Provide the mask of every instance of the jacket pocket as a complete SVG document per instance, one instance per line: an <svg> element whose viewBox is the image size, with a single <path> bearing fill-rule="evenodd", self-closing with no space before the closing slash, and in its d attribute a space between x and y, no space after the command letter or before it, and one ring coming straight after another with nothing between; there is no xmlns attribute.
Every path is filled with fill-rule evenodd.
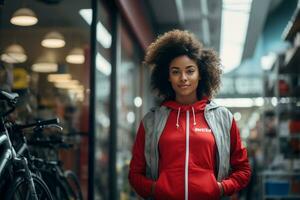
<svg viewBox="0 0 300 200"><path fill-rule="evenodd" d="M191 170L190 168L189 179L189 200L200 200L198 199L205 200L216 200L220 198L220 190L218 186L217 181L214 175L212 170L206 170L202 169L192 168Z"/></svg>
<svg viewBox="0 0 300 200"><path fill-rule="evenodd" d="M211 176L214 183L215 183L216 191L216 197L219 198L220 198L221 194L221 192L216 179L215 175L212 173L210 173Z"/></svg>
<svg viewBox="0 0 300 200"><path fill-rule="evenodd" d="M182 170L174 169L169 169L160 173L159 177L156 183L155 192L154 194L155 200L180 200L184 199L184 174Z"/></svg>

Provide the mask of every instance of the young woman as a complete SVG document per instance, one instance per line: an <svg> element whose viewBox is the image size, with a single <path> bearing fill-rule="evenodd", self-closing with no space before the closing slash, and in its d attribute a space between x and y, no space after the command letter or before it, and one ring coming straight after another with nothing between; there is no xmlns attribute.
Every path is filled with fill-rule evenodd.
<svg viewBox="0 0 300 200"><path fill-rule="evenodd" d="M209 200L220 199L224 196L229 196L245 187L248 182L251 173L246 151L241 142L239 131L231 113L225 108L218 105L211 100L219 88L221 72L219 59L212 50L205 49L192 33L179 30L174 30L164 34L148 47L145 58L145 64L153 68L151 76L151 86L164 100L161 106L152 109L145 116L140 124L133 149L133 156L130 164L129 177L130 184L140 196L146 199L165 200Z"/></svg>

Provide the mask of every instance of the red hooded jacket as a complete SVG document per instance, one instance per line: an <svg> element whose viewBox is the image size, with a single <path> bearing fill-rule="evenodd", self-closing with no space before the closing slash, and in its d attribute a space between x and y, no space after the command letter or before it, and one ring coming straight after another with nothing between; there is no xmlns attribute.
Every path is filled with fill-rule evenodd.
<svg viewBox="0 0 300 200"><path fill-rule="evenodd" d="M182 105L172 101L165 102L163 105L169 107L171 111L165 127L159 140L159 177L156 183L154 195L154 199L159 200L183 200L185 197L185 182L187 180L188 200L211 200L220 198L220 190L217 184L216 177L216 154L217 150L214 136L204 117L204 110L208 99L204 99L192 105ZM242 145L238 129L235 121L233 120L230 134L231 158L230 156L231 171L230 175L221 182L225 195L230 195L244 188L248 182L251 173L246 150ZM141 123L137 133L136 139L133 148L133 156L130 164L129 177L130 183L138 194L145 198L150 197L151 193L151 186L154 181L145 177L146 165L144 152L145 140L145 132L143 123ZM189 123L190 131L189 133L188 158L186 158L186 111L191 110L191 115ZM186 162L188 162L188 169L186 174L185 170Z"/></svg>

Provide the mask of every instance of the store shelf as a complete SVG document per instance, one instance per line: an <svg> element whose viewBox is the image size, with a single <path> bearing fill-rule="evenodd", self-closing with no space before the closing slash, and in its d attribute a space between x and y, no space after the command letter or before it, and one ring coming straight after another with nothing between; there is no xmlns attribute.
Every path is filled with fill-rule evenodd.
<svg viewBox="0 0 300 200"><path fill-rule="evenodd" d="M275 92L275 83L277 83L277 73L273 72L272 70L271 73L268 73L264 75L264 83L263 81L264 87L264 91L265 97L274 97L275 95L274 90Z"/></svg>
<svg viewBox="0 0 300 200"><path fill-rule="evenodd" d="M286 27L283 34L283 38L291 43L291 48L284 53L279 54L270 71L265 73L264 82L264 92L265 97L272 97L272 101L268 101L270 109L274 103L274 98L275 98L276 106L274 107L275 119L275 126L271 120L265 122L268 123L265 127L274 126L275 131L272 140L265 136L264 139L267 144L264 151L267 169L261 174L262 180L262 199L296 199L300 200L300 186L298 185L300 177L299 165L300 151L300 133L290 133L290 131L298 131L295 127L295 123L291 124L293 122L300 120L300 41L300 1L289 23Z"/></svg>
<svg viewBox="0 0 300 200"><path fill-rule="evenodd" d="M278 97L281 98L296 98L300 99L300 87L298 86L294 87L291 87L290 91L284 94L279 94Z"/></svg>
<svg viewBox="0 0 300 200"><path fill-rule="evenodd" d="M291 92L287 94L283 95L279 95L279 98L300 98L300 95L298 91L294 91L292 92Z"/></svg>
<svg viewBox="0 0 300 200"><path fill-rule="evenodd" d="M279 73L282 74L286 74L288 73L292 74L299 73L300 71L300 66L297 64L300 63L300 47L298 46L297 46L290 49L286 52L284 60L283 65L280 65L279 69Z"/></svg>
<svg viewBox="0 0 300 200"><path fill-rule="evenodd" d="M279 138L280 146L280 151L284 158L289 159L299 159L300 155L299 142L299 137L295 138L290 136L288 137L281 137Z"/></svg>
<svg viewBox="0 0 300 200"><path fill-rule="evenodd" d="M295 172L283 171L276 171L266 170L268 171L264 171L262 174L262 175L267 176L296 176L294 175L298 176L299 175L300 177L300 172L297 172L293 171Z"/></svg>
<svg viewBox="0 0 300 200"><path fill-rule="evenodd" d="M263 199L300 199L300 192L296 191L293 191L292 187L293 187L294 182L293 184L294 177L300 177L300 172L298 171L290 171L292 170L286 171L282 171L284 170L276 171L269 170L265 171L261 174L262 178L263 187L263 191L262 196L263 194Z"/></svg>
<svg viewBox="0 0 300 200"><path fill-rule="evenodd" d="M275 195L268 195L264 197L266 198L264 199L282 199L280 200L285 199L292 199L299 200L300 199L300 195L293 195L285 196L281 195L283 196Z"/></svg>
<svg viewBox="0 0 300 200"><path fill-rule="evenodd" d="M284 28L283 36L284 40L292 41L296 34L296 33L300 31L300 9L299 4L293 15L291 19L288 23L285 29Z"/></svg>
<svg viewBox="0 0 300 200"><path fill-rule="evenodd" d="M300 139L300 133L297 133L294 135L281 136L278 138L283 139Z"/></svg>
<svg viewBox="0 0 300 200"><path fill-rule="evenodd" d="M276 108L277 114L277 119L281 121L289 120L291 119L300 118L300 107L297 107L293 105L283 104L278 104Z"/></svg>

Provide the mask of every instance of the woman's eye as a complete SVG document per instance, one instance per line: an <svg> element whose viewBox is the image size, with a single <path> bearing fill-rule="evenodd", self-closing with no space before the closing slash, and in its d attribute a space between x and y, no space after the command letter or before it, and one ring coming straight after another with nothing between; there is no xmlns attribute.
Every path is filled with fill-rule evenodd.
<svg viewBox="0 0 300 200"><path fill-rule="evenodd" d="M171 72L174 76L175 75L179 73L179 71L175 71L175 70Z"/></svg>
<svg viewBox="0 0 300 200"><path fill-rule="evenodd" d="M194 73L194 70L188 70L187 73L190 74L190 75Z"/></svg>

